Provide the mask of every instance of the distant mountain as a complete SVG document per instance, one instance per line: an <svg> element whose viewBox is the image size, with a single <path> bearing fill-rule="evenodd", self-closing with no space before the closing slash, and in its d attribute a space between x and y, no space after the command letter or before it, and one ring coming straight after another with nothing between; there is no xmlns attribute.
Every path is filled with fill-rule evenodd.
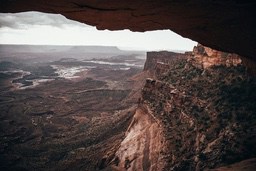
<svg viewBox="0 0 256 171"><path fill-rule="evenodd" d="M126 51L121 50L114 46L66 46L48 45L0 45L0 53L3 52L10 52L10 51L14 53L29 52L33 53L50 52L60 52L79 53L125 53Z"/></svg>
<svg viewBox="0 0 256 171"><path fill-rule="evenodd" d="M135 51L121 50L117 47L113 46L68 46L48 45L0 45L0 60L5 61L16 61L22 59L23 63L25 58L26 59L30 61L27 62L34 62L58 60L62 58L88 59L95 58L107 58L115 56L124 55L126 55L145 56L145 52L141 51Z"/></svg>

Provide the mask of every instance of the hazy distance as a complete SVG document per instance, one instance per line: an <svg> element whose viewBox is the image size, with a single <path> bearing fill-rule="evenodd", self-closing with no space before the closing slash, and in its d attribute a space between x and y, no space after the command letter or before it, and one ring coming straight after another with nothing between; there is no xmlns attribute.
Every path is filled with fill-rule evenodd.
<svg viewBox="0 0 256 171"><path fill-rule="evenodd" d="M81 23L67 19L63 16L58 14L51 14L36 12L25 12L21 13L17 13L13 14L9 13L0 13L0 44L20 44L43 45L91 45L112 46L116 46L122 49L129 50L175 50L186 51L191 50L197 43L189 39L181 37L181 36L169 30L150 31L142 33L140 32L132 32L128 30L115 31L103 30L99 31L94 27Z"/></svg>

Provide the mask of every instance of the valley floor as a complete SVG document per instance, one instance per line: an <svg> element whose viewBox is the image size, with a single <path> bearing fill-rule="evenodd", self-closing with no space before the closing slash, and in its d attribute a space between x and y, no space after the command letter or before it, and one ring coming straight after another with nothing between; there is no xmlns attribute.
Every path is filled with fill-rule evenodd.
<svg viewBox="0 0 256 171"><path fill-rule="evenodd" d="M108 64L96 64L84 63L80 61L66 61L62 60L54 62L33 65L23 64L17 65L3 61L0 65L7 66L6 69L11 69L14 67L22 67L17 72L1 71L0 76L1 91L0 102L0 170L96 170L105 166L104 162L104 158L113 158L115 152L124 138L126 129L131 121L137 105L137 101L127 100L131 93L135 93L133 89L134 81L130 78L140 72L141 68L133 65L126 69L122 69L124 64L111 59L105 59ZM35 84L35 80L40 80L45 78L50 78L51 80ZM74 68L86 68L88 69L74 71ZM26 69L30 71L25 74L20 74ZM133 56L126 58L132 59L137 62ZM56 67L51 67L54 63Z"/></svg>

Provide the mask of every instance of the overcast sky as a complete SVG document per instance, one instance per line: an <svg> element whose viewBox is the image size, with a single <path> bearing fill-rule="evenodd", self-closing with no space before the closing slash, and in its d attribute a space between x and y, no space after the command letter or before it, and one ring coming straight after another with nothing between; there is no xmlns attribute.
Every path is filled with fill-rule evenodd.
<svg viewBox="0 0 256 171"><path fill-rule="evenodd" d="M184 38L169 30L153 31L141 33L139 32L132 32L128 30L116 31L107 31L109 30L99 31L94 27L74 21L66 19L64 16L57 14L50 14L35 12L25 12L27 13L5 14L0 12L0 44L31 44L54 45L96 45L117 46L123 49L157 50L192 50L193 46L197 43L188 39Z"/></svg>

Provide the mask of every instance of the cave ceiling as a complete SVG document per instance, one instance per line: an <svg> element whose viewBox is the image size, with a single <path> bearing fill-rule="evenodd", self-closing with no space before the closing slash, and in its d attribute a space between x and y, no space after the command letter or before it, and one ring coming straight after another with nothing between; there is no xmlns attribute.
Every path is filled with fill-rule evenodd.
<svg viewBox="0 0 256 171"><path fill-rule="evenodd" d="M141 32L155 30L169 29L179 34L184 37L189 38L209 47L219 50L236 53L242 56L256 60L256 20L254 16L256 16L256 1L252 0L228 0L224 1L218 0L135 0L48 0L1 0L0 5L0 12L9 13L13 13L29 11L36 11L61 14L70 19L74 20L94 26L98 29L118 30L127 29Z"/></svg>

